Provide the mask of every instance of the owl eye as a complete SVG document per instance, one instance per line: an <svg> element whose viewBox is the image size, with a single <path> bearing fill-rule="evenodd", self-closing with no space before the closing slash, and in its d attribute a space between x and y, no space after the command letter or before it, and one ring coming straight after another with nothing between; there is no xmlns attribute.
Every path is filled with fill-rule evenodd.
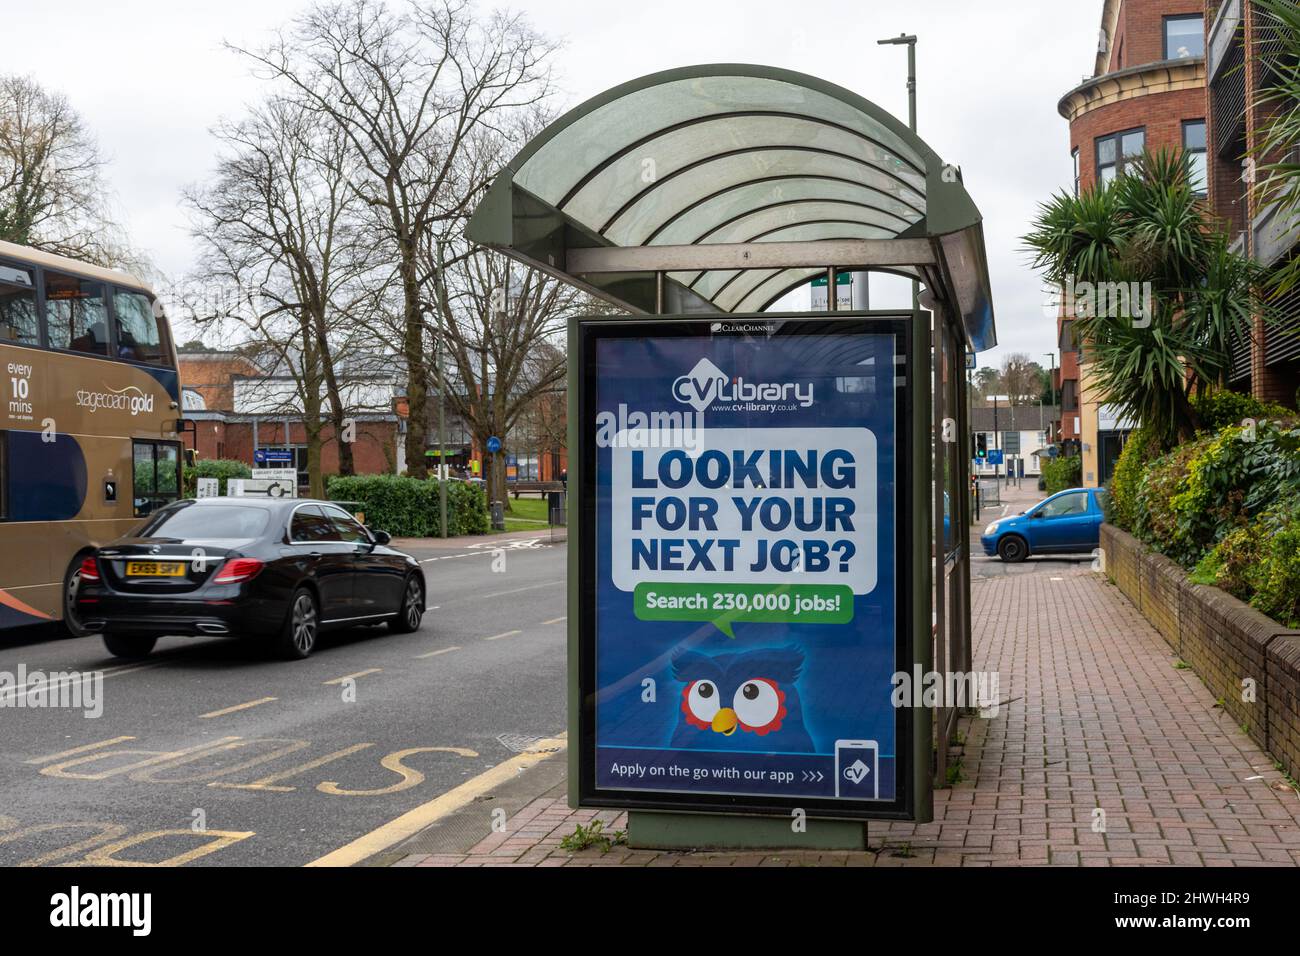
<svg viewBox="0 0 1300 956"><path fill-rule="evenodd" d="M720 709L719 694L716 686L711 680L701 679L692 683L687 694L687 707L693 716L707 724L711 722Z"/></svg>
<svg viewBox="0 0 1300 956"><path fill-rule="evenodd" d="M765 732L782 715L782 696L774 683L766 679L757 678L748 680L741 684L734 697L733 707L739 720L745 729Z"/></svg>

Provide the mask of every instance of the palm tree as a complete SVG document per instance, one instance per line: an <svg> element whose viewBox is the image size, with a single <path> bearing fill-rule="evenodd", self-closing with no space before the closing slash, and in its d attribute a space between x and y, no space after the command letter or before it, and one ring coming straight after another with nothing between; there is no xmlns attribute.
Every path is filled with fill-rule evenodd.
<svg viewBox="0 0 1300 956"><path fill-rule="evenodd" d="M1191 437L1201 424L1191 400L1195 393L1224 384L1230 369L1233 344L1249 333L1251 312L1259 309L1260 270L1248 260L1229 251L1226 237L1207 220L1202 199L1191 186L1190 158L1179 150L1147 153L1130 164L1126 174L1078 195L1062 192L1041 206L1025 242L1037 267L1051 283L1088 292L1067 303L1097 381L1100 400L1152 430L1166 447Z"/></svg>
<svg viewBox="0 0 1300 956"><path fill-rule="evenodd" d="M1275 43L1264 64L1270 75L1255 103L1258 112L1265 117L1260 128L1260 138L1252 158L1266 160L1257 166L1255 187L1261 208L1276 199L1279 203L1279 213L1285 216L1300 216L1300 154L1296 151L1300 143L1300 7L1292 0L1257 0L1256 7L1261 20L1262 31ZM1283 296L1300 281L1300 257L1294 257L1270 276L1270 286L1275 296Z"/></svg>

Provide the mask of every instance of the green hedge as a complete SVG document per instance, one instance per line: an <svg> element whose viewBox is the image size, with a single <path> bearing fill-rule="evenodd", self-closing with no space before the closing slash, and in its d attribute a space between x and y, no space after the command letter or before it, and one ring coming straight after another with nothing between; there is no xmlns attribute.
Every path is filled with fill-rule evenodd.
<svg viewBox="0 0 1300 956"><path fill-rule="evenodd" d="M219 495L225 495L227 490L227 481L231 478L251 478L251 468L242 461L221 459L199 459L193 467L187 466L183 469L184 497L194 497L196 493L196 479L200 477L219 479Z"/></svg>
<svg viewBox="0 0 1300 956"><path fill-rule="evenodd" d="M1071 488L1080 486L1082 475L1082 462L1079 456L1048 458L1042 459L1041 469L1046 491L1049 495Z"/></svg>
<svg viewBox="0 0 1300 956"><path fill-rule="evenodd" d="M422 480L407 476L387 475L332 477L327 484L326 496L331 500L362 502L367 525L397 537L438 537L440 529L439 482L435 479ZM448 481L448 525L452 536L485 534L490 527L485 495L482 490L463 482Z"/></svg>
<svg viewBox="0 0 1300 956"><path fill-rule="evenodd" d="M1110 495L1107 519L1119 527L1132 531L1135 527L1138 511L1137 495L1149 466L1160 454L1159 444L1156 434L1140 426L1128 436L1108 484Z"/></svg>
<svg viewBox="0 0 1300 956"><path fill-rule="evenodd" d="M1275 420L1261 420L1252 427L1229 425L1214 433L1204 433L1151 463L1139 489L1133 531L1138 537L1186 567L1192 567L1230 534L1255 522L1277 504L1300 495L1300 427Z"/></svg>
<svg viewBox="0 0 1300 956"><path fill-rule="evenodd" d="M1191 403L1202 421L1202 427L1208 431L1218 431L1230 425L1240 425L1247 419L1284 419L1295 414L1281 405L1263 402L1247 394L1223 390L1217 390L1195 397Z"/></svg>
<svg viewBox="0 0 1300 956"><path fill-rule="evenodd" d="M1202 558L1192 577L1198 583L1213 584L1246 601L1268 616L1288 627L1300 627L1300 498L1295 498L1270 508L1259 520L1230 531L1219 544Z"/></svg>
<svg viewBox="0 0 1300 956"><path fill-rule="evenodd" d="M1287 626L1300 626L1300 428L1294 411L1235 392L1217 391L1195 398L1193 404L1205 428L1197 437L1162 454L1156 440L1140 427L1130 435L1111 478L1111 521L1192 571L1192 581L1219 586Z"/></svg>

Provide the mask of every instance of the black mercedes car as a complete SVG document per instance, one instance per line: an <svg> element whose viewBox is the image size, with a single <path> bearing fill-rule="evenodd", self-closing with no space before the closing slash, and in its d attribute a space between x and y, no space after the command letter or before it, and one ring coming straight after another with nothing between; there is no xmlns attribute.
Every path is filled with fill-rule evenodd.
<svg viewBox="0 0 1300 956"><path fill-rule="evenodd" d="M311 653L323 628L384 623L400 634L418 629L425 609L425 580L417 560L388 546L388 533L368 530L343 508L331 502L297 499L211 498L176 502L155 512L131 535L108 544L83 561L76 597L77 612L85 629L102 633L109 652L122 658L143 658L162 635L231 635L273 640L282 656L300 660Z"/></svg>

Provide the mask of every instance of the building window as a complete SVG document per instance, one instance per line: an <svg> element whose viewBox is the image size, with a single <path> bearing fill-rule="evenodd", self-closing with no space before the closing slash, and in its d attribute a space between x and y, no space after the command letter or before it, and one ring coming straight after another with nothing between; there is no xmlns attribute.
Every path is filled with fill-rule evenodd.
<svg viewBox="0 0 1300 956"><path fill-rule="evenodd" d="M1080 156L1079 149L1076 147L1072 152L1073 176L1073 185L1074 195L1078 196L1080 183Z"/></svg>
<svg viewBox="0 0 1300 956"><path fill-rule="evenodd" d="M1205 40L1204 17L1200 15L1164 17L1164 56L1166 60L1196 57L1205 57Z"/></svg>
<svg viewBox="0 0 1300 956"><path fill-rule="evenodd" d="M1145 147L1145 128L1138 128L1101 137L1096 140L1097 178L1102 185L1109 184L1120 174L1126 171L1126 166L1142 154Z"/></svg>
<svg viewBox="0 0 1300 956"><path fill-rule="evenodd" d="M1191 171L1191 186L1198 195L1206 195L1207 187L1206 123L1204 119L1183 121L1182 127L1183 145L1184 150L1189 156Z"/></svg>
<svg viewBox="0 0 1300 956"><path fill-rule="evenodd" d="M142 441L133 441L133 496L134 514L138 517L148 516L158 509L178 499L180 483L180 455L178 442Z"/></svg>

